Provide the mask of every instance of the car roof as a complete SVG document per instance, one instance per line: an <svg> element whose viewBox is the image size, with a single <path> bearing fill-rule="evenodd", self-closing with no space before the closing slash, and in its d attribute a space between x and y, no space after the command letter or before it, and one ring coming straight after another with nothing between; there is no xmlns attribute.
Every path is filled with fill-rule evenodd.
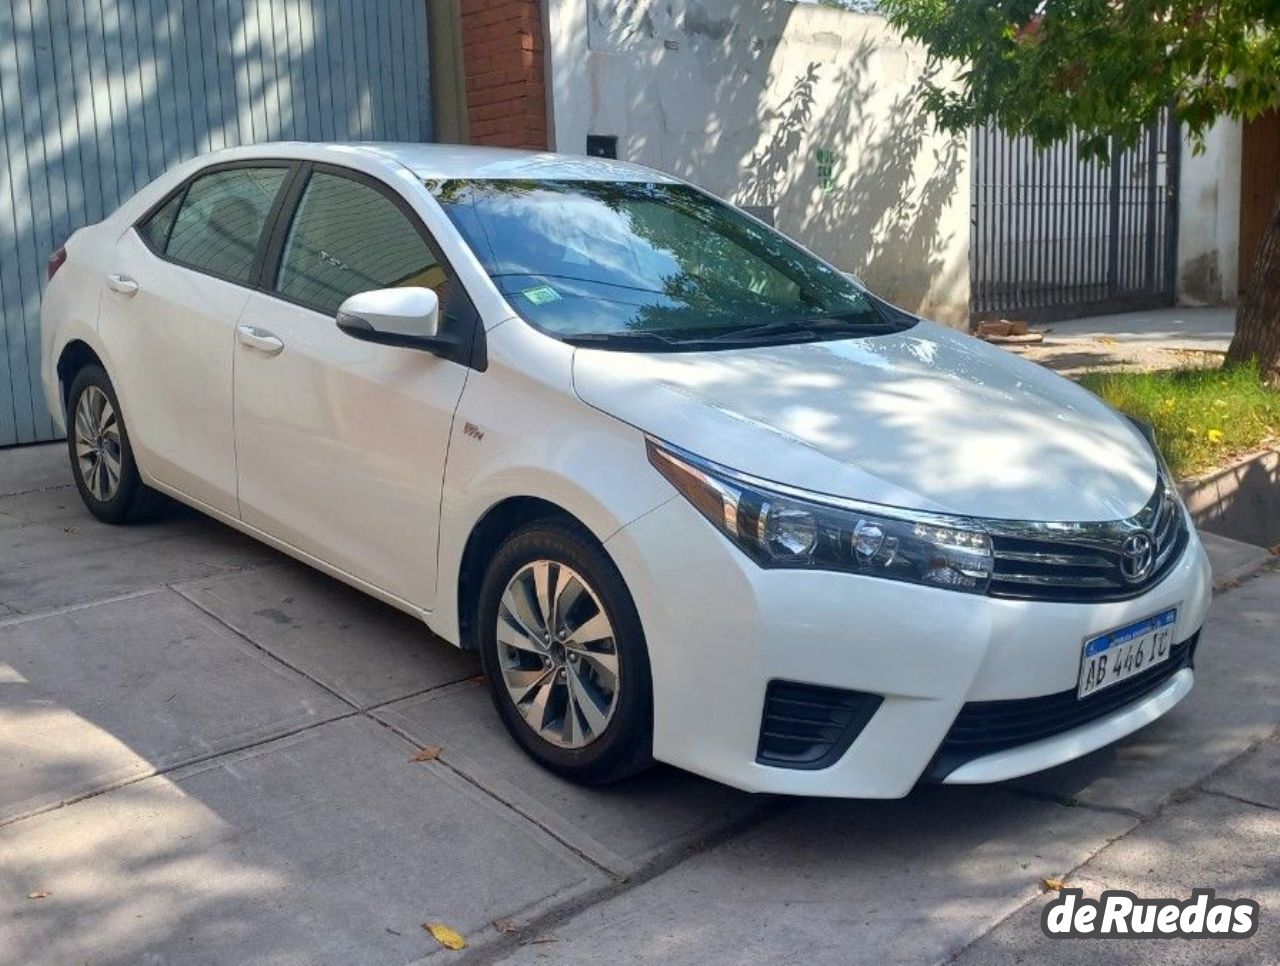
<svg viewBox="0 0 1280 966"><path fill-rule="evenodd" d="M512 149L462 145L401 142L273 142L218 151L218 160L265 157L293 157L316 160L329 156L336 162L351 162L353 153L392 161L406 168L421 180L476 179L521 179L677 182L673 177L642 166L611 159Z"/></svg>

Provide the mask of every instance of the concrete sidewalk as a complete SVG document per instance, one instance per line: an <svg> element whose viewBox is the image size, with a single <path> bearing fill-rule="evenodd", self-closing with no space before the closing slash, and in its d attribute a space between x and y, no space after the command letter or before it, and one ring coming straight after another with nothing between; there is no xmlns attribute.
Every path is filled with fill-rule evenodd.
<svg viewBox="0 0 1280 966"><path fill-rule="evenodd" d="M419 623L194 513L178 510L155 524L113 529L90 518L69 482L63 446L0 452L0 963L189 962L404 963L444 950L421 928L426 921L449 923L478 945L498 934L494 920L527 920L606 888L758 813L768 802L666 768L614 789L584 790L556 780L529 763L502 732L479 682L475 658L433 638ZM434 762L410 760L428 742L445 748Z"/></svg>
<svg viewBox="0 0 1280 966"><path fill-rule="evenodd" d="M596 962L608 956L682 962L936 960L991 955L1053 957L1022 925L1043 900L1039 879L1066 874L1101 884L1128 873L1154 894L1175 894L1203 884L1261 899L1265 925L1248 949L1280 959L1280 938L1267 917L1280 911L1265 861L1227 875L1231 842L1274 862L1274 751L1235 762L1280 725L1280 573L1253 577L1219 599L1205 634L1197 690L1176 712L1120 745L1053 772L995 788L924 788L903 802L786 801L749 796L664 767L619 786L587 791L552 778L514 749L488 704L474 659L432 638L418 623L193 513L178 511L151 526L111 529L87 516L68 480L62 446L0 452L0 963L139 962L405 963L428 957ZM468 936L463 953L444 951L420 925L442 921ZM1127 858L1181 848L1185 854L1163 879ZM1248 555L1228 542L1215 550L1224 566L1249 569ZM423 744L444 749L435 761L410 760Z"/></svg>
<svg viewBox="0 0 1280 966"><path fill-rule="evenodd" d="M1122 345L1207 351L1225 352L1234 333L1236 311L1234 307L1175 307L1164 309L1089 317L1055 322L1036 327L1055 341L1090 341L1107 337Z"/></svg>
<svg viewBox="0 0 1280 966"><path fill-rule="evenodd" d="M1031 330L1043 333L1044 342L1034 345L1006 347L1018 354L1066 374L1076 374L1093 369L1118 368L1163 369L1219 360L1226 351L1234 333L1236 309L1232 307L1176 307L1149 311L1082 318L1034 325Z"/></svg>

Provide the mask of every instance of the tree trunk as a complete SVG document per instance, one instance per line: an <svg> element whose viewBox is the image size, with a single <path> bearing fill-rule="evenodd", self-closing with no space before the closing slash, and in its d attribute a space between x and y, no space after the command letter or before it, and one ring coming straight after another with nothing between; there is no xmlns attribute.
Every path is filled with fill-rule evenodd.
<svg viewBox="0 0 1280 966"><path fill-rule="evenodd" d="M1261 372L1280 379L1280 194L1278 194L1256 255L1249 282L1238 310L1235 332L1226 357L1226 365L1231 366L1256 360Z"/></svg>

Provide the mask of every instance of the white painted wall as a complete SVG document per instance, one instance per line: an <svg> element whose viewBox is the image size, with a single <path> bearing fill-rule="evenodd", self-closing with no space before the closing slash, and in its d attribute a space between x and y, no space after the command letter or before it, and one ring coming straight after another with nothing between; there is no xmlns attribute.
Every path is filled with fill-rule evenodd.
<svg viewBox="0 0 1280 966"><path fill-rule="evenodd" d="M1195 156L1189 143L1184 140L1181 164L1179 217L1178 277L1178 300L1185 304L1233 304L1237 301L1241 187L1242 125L1237 121L1221 120L1206 134L1204 153Z"/></svg>
<svg viewBox="0 0 1280 966"><path fill-rule="evenodd" d="M554 147L561 152L583 153L588 133L618 136L620 157L676 174L746 207L773 208L775 225L844 269L858 274L876 291L908 308L959 326L968 321L969 174L966 140L939 136L912 102L911 90L925 67L923 49L901 44L882 18L776 0L545 0L550 54L550 94ZM834 152L830 188L820 185L818 150Z"/></svg>

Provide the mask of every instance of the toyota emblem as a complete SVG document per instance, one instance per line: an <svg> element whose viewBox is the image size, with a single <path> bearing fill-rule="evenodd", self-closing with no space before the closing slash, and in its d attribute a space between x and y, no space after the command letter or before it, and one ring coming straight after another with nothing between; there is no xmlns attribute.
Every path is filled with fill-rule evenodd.
<svg viewBox="0 0 1280 966"><path fill-rule="evenodd" d="M1155 545L1151 534L1144 530L1127 536L1121 547L1120 569L1125 581L1131 584L1140 583L1150 576L1155 560Z"/></svg>

